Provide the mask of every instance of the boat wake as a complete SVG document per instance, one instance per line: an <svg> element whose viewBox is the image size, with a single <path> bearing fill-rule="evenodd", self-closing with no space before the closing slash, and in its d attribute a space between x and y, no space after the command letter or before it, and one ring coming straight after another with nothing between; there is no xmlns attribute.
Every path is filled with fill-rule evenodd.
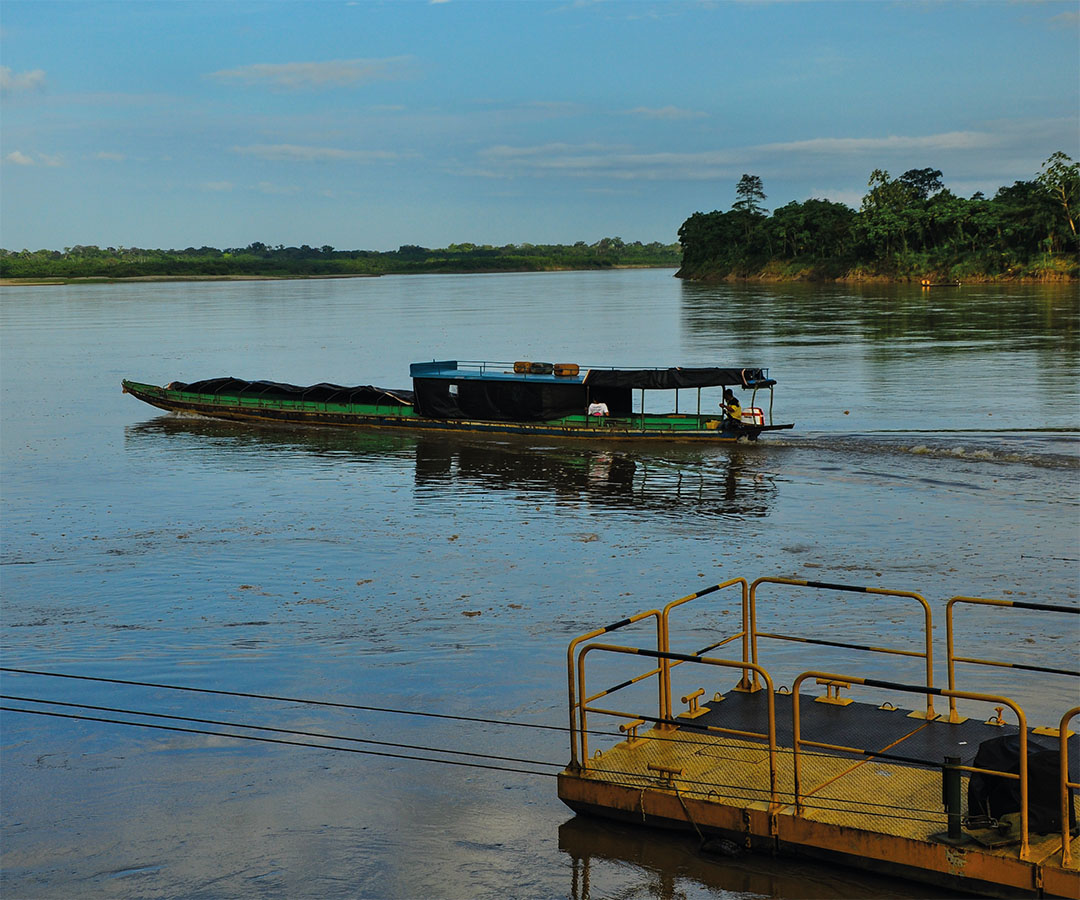
<svg viewBox="0 0 1080 900"><path fill-rule="evenodd" d="M1000 432L954 433L935 435L924 433L892 433L887 437L874 433L850 434L811 434L805 437L790 437L769 442L773 446L797 449L879 455L902 455L936 459L1005 465L1019 465L1073 471L1080 469L1080 437L1071 432Z"/></svg>

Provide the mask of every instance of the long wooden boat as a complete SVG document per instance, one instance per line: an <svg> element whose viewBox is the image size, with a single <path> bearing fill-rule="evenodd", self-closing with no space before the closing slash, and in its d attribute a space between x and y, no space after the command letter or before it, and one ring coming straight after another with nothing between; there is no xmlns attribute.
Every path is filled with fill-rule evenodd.
<svg viewBox="0 0 1080 900"><path fill-rule="evenodd" d="M586 633L572 640L567 650L570 762L559 776L558 795L576 813L695 833L705 849L719 839L733 854L745 850L810 857L968 892L1000 897L1080 897L1080 837L1074 798L1080 777L1075 640L1062 649L1063 662L1029 657L1038 635L1069 633L1080 606L955 595L945 603L945 688L935 683L931 605L916 591L765 576L752 582L738 577ZM827 614L865 596L870 617L885 606L898 626L887 645L863 643L857 626L847 635ZM979 631L999 625L1016 640L993 643L996 660L971 655L972 638L957 627L958 619ZM784 627L795 595L811 593L821 629ZM1033 617L1055 616L1041 625Z"/></svg>
<svg viewBox="0 0 1080 900"><path fill-rule="evenodd" d="M448 360L411 364L412 390L391 390L370 386L348 387L324 383L304 387L268 381L248 381L230 377L158 386L123 380L123 391L163 410L200 414L220 419L305 425L506 433L613 440L630 439L730 442L742 439L756 440L761 433L794 428L792 423L772 423L773 380L766 369L721 367L621 369L520 361L512 363ZM733 388L751 395L738 421L730 417L706 394L707 409L702 410L702 389ZM654 391L674 393L674 409L664 412L651 411ZM680 401L689 390L694 394L694 412L680 411ZM759 392L768 392L767 410L756 405ZM588 415L590 408L606 410L606 415Z"/></svg>

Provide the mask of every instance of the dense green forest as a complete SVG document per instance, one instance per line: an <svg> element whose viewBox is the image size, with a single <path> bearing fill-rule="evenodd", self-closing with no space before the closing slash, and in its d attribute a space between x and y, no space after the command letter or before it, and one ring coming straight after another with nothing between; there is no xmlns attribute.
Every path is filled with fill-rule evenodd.
<svg viewBox="0 0 1080 900"><path fill-rule="evenodd" d="M991 199L979 193L965 200L945 188L940 169L911 169L895 179L884 170L873 170L859 210L827 200L794 201L767 214L763 181L758 176L744 175L736 188L737 199L729 212L693 213L678 231L684 254L679 276L690 279L756 278L782 280L871 279L953 281L1016 279L1054 281L1078 278L1077 219L1080 215L1080 165L1061 152L1052 155L1033 179L1000 188Z"/></svg>
<svg viewBox="0 0 1080 900"><path fill-rule="evenodd" d="M621 267L677 267L681 261L679 244L627 242L616 236L590 244L580 241L572 245L511 244L500 247L463 243L436 250L408 244L395 251L337 250L330 246L273 247L256 241L244 248L219 249L207 247L167 250L116 247L78 246L57 250L18 251L0 250L0 277L18 279L122 278L160 276L181 278L253 276L276 277L318 277L447 272L535 271Z"/></svg>
<svg viewBox="0 0 1080 900"><path fill-rule="evenodd" d="M990 199L979 192L966 200L945 188L940 169L912 169L895 178L882 169L873 170L860 209L827 200L793 202L767 213L763 181L755 175L742 175L731 210L692 214L678 230L679 244L626 242L617 237L569 245L509 244L500 247L463 243L436 250L408 244L395 251L338 250L330 246L275 247L257 241L243 248L189 247L183 250L153 250L130 247L75 246L61 250L0 250L0 278L29 280L110 279L141 277L320 277L449 272L538 271L624 267L676 267L680 277L691 279L756 278L775 280L867 279L957 281L1013 279L1055 281L1080 278L1077 220L1080 216L1080 165L1061 152L1052 155L1033 179L1000 188Z"/></svg>

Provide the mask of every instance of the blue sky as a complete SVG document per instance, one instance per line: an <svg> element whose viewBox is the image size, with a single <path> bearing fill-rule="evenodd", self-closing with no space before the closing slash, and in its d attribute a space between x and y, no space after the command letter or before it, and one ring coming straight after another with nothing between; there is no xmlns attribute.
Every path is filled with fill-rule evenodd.
<svg viewBox="0 0 1080 900"><path fill-rule="evenodd" d="M1031 178L1057 149L1080 159L1080 3L1068 2L954 2L863 0L840 2L575 2L571 0L288 2L64 2L5 0L0 7L0 247L56 250L77 244L159 247L329 244L341 249L393 249L401 244L593 242L604 236L673 243L680 223L695 210L729 209L741 173L762 177L770 208L815 196L858 205L872 169L941 168L947 187L964 196Z"/></svg>

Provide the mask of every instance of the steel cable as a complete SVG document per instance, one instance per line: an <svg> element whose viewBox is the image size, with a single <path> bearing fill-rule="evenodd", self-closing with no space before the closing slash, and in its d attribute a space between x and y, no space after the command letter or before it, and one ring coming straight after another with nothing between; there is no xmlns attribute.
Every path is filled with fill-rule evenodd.
<svg viewBox="0 0 1080 900"><path fill-rule="evenodd" d="M55 718L123 725L179 733L221 737L265 743L345 752L379 757L438 763L449 765L547 777L557 777L558 773L412 755L301 741L140 722L71 713L18 708L2 705L0 710ZM116 712L125 715L140 715L241 728L247 728L333 740L369 742L364 739L203 719L29 698L14 698L9 695L0 695L4 699ZM687 795L728 799L745 799L747 793L759 795L762 800L769 799L769 789L680 778L680 786ZM388 742L369 741L378 745L436 753L471 756L482 759L564 768L563 764ZM878 808L873 814L886 818L916 821L926 821L918 816L898 815L884 811L905 809L894 805L843 799L844 803ZM604 769L604 775L640 780L646 776L636 772ZM803 808L838 811L851 811L843 808L803 801ZM907 812L922 812L930 816L941 816L941 811L908 809ZM627 781L614 781L617 786L638 788L639 784ZM785 805L794 805L792 799L780 801ZM720 789L726 789L734 793L725 793Z"/></svg>
<svg viewBox="0 0 1080 900"><path fill-rule="evenodd" d="M160 689L285 702L325 707L389 713L495 725L503 725L566 732L566 727L495 719L271 695L91 676L7 667L0 667L0 672ZM58 701L0 695L5 698L25 702L74 707L97 711L251 729L328 740L338 740L433 753L468 756L480 759L562 768L565 764L463 751L255 725ZM357 753L548 776L554 773L412 756L354 748L210 731L70 714L30 710L4 706L0 708L6 711L190 733ZM739 794L719 794L718 787L768 796L768 790L751 788L744 786L682 780L689 794L735 797ZM863 750L865 759L889 759L928 766L924 760ZM900 810L904 807L867 801L824 797L819 798L885 810ZM688 745L701 742L680 737L652 735L649 740ZM642 777L639 773L605 770L607 774L637 779ZM841 755L817 751L812 755L851 760L851 755ZM617 733L589 729L589 735L624 737ZM804 807L830 810L834 807L803 802ZM645 717L657 724L683 724L664 719ZM941 815L938 810L914 810L907 808L911 812ZM779 754L789 755L794 752L789 748L776 748ZM913 819L881 812L877 814L892 818Z"/></svg>

